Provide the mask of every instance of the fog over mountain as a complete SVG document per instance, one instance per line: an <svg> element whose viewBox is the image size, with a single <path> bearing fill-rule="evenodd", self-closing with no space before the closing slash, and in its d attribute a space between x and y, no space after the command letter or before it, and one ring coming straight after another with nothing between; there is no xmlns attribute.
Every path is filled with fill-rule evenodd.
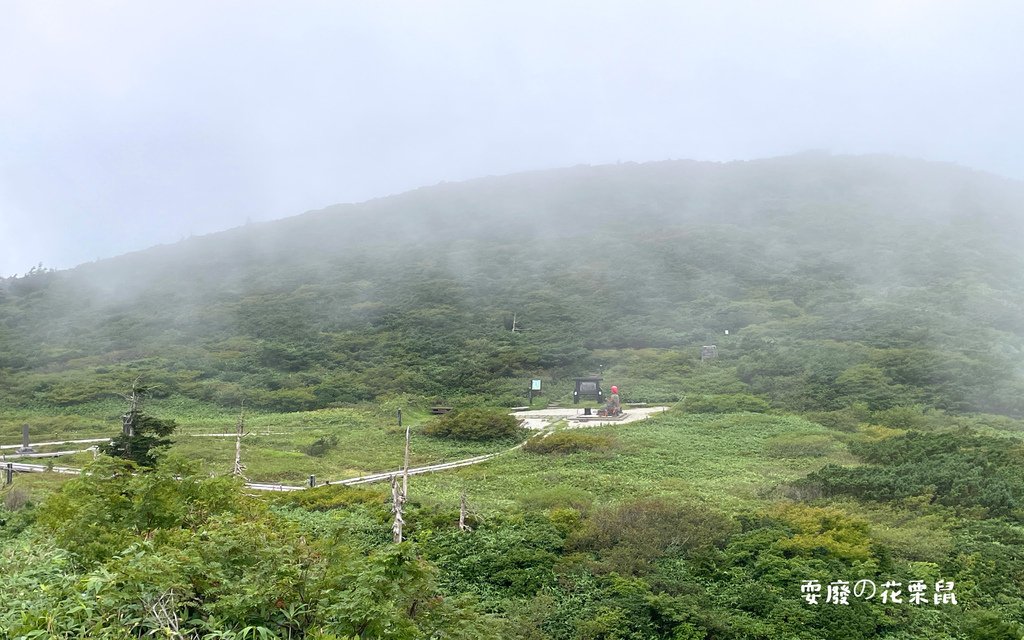
<svg viewBox="0 0 1024 640"><path fill-rule="evenodd" d="M167 391L229 406L245 395L255 407L280 410L306 409L406 392L445 398L472 396L515 405L517 379L539 371L558 378L623 360L636 350L656 349L685 354L705 343L719 343L739 378L721 387L757 392L785 409L836 408L860 398L875 408L920 401L950 410L1020 414L1024 342L1024 184L948 164L881 156L838 156L812 153L757 161L721 163L685 161L576 167L437 185L356 205L340 205L273 222L258 223L56 272L2 281L0 372L6 374L12 403L34 399L68 406L109 395L109 387L140 373L165 381ZM688 388L638 374L633 394L652 401L677 400ZM843 390L842 376L855 376L872 391ZM521 332L510 332L513 315Z"/></svg>
<svg viewBox="0 0 1024 640"><path fill-rule="evenodd" d="M778 156L815 148L841 153L890 153L950 162L1024 179L1020 154L1022 95L1016 76L1023 8L1016 2L775 2L521 2L499 7L457 0L363 4L311 1L286 8L272 3L126 2L82 3L17 0L0 6L0 220L0 275L23 273L39 262L59 268L257 221L281 218L340 202L358 202L430 184L563 166L688 158L717 161Z"/></svg>

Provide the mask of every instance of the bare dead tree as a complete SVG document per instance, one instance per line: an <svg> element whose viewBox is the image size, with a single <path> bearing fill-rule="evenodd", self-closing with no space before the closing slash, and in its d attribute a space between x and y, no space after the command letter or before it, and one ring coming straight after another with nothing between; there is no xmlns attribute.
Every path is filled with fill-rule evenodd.
<svg viewBox="0 0 1024 640"><path fill-rule="evenodd" d="M131 439L134 435L134 427L141 410L141 404L144 391L139 385L141 377L138 377L133 381L130 393L121 395L128 404L128 409L122 416L122 432L125 437L125 453L129 458L131 455Z"/></svg>
<svg viewBox="0 0 1024 640"><path fill-rule="evenodd" d="M466 517L468 512L467 503L467 497L465 492L463 491L460 498L460 504L459 529L462 531L472 531L472 529L466 522Z"/></svg>
<svg viewBox="0 0 1024 640"><path fill-rule="evenodd" d="M400 489L395 475L391 476L392 494L392 510L395 516L392 528L394 542L399 543L403 541L404 509L404 505L407 501L410 452L410 440L411 434L410 429L407 425L405 437L404 459L402 473L402 483Z"/></svg>
<svg viewBox="0 0 1024 640"><path fill-rule="evenodd" d="M243 399L241 407L241 412L236 427L235 458L232 475L239 476L247 480L244 474L245 467L241 461L241 441L245 434L245 424L244 399Z"/></svg>
<svg viewBox="0 0 1024 640"><path fill-rule="evenodd" d="M175 601L175 595L173 589L161 595L154 601L147 603L149 611L167 637L176 640L198 640L199 636L195 632L185 635L180 629L180 622Z"/></svg>
<svg viewBox="0 0 1024 640"><path fill-rule="evenodd" d="M394 514L394 520L392 528L393 540L396 544L403 541L404 509L405 498L399 486L397 476L393 475L391 477L392 501L392 511Z"/></svg>

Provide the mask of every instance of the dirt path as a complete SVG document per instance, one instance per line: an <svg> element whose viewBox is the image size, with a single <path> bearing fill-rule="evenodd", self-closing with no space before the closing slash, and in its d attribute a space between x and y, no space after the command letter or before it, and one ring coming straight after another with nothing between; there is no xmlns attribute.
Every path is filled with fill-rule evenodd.
<svg viewBox="0 0 1024 640"><path fill-rule="evenodd" d="M418 467L409 469L409 475L415 475L458 468L478 464L522 447L525 442L503 451L474 457L461 460ZM403 473L403 469L397 469L393 471L377 473L339 481L326 481L316 486L328 486L337 485L352 486L384 481L388 481L393 477L400 477ZM307 485L301 486L263 483L246 483L247 488L270 491L290 491L301 490L311 488Z"/></svg>
<svg viewBox="0 0 1024 640"><path fill-rule="evenodd" d="M511 415L524 420L526 428L535 429L543 429L560 420L566 420L568 428L594 427L629 423L646 419L653 415L668 410L666 406L656 406L654 407L636 407L624 409L622 419L607 419L594 415L586 416L583 409L577 408L556 408L515 412Z"/></svg>
<svg viewBox="0 0 1024 640"><path fill-rule="evenodd" d="M111 438L96 438L92 439L71 440L47 442L30 442L30 446L34 447L53 446L71 444L81 444L92 443L109 442ZM0 450L14 449L18 449L22 447L21 443L14 445L0 445Z"/></svg>

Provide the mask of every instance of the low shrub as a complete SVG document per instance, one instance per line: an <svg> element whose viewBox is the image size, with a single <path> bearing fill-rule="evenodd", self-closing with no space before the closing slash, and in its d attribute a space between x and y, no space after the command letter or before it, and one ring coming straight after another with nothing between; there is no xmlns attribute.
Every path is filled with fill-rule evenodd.
<svg viewBox="0 0 1024 640"><path fill-rule="evenodd" d="M855 403L840 410L831 411L809 412L805 414L806 418L830 429L845 432L853 432L857 430L858 426L871 420L871 413L866 404Z"/></svg>
<svg viewBox="0 0 1024 640"><path fill-rule="evenodd" d="M13 487L3 495L3 504L6 509L10 511L15 511L28 505L31 501L31 495L28 490L18 487Z"/></svg>
<svg viewBox="0 0 1024 640"><path fill-rule="evenodd" d="M580 512L588 511L594 500L594 495L584 489L563 484L559 484L528 493L520 498L520 502L527 508L543 510L549 509L570 508Z"/></svg>
<svg viewBox="0 0 1024 640"><path fill-rule="evenodd" d="M857 442L849 444L850 452L867 464L855 467L841 467L832 463L807 476L806 481L820 488L825 497L850 496L863 500L886 502L901 501L916 497L925 499L929 502L959 508L985 508L990 516L1021 518L1024 492L1024 442L1015 438L983 436L968 432L929 433L909 432L902 435L875 441Z"/></svg>
<svg viewBox="0 0 1024 640"><path fill-rule="evenodd" d="M770 405L762 399L748 394L726 394L724 395L703 395L689 396L681 402L680 407L688 413L727 413L748 412L763 413L770 410Z"/></svg>
<svg viewBox="0 0 1024 640"><path fill-rule="evenodd" d="M322 485L317 488L305 491L286 492L277 498L276 502L281 505L300 507L309 511L328 511L336 509L351 509L357 506L366 506L378 511L383 518L387 513L386 503L388 496L384 491L376 487L353 487L341 485Z"/></svg>
<svg viewBox="0 0 1024 640"><path fill-rule="evenodd" d="M519 439L525 435L525 430L521 428L518 420L512 416L501 412L475 408L451 411L425 426L423 433L429 436L474 441L504 440Z"/></svg>
<svg viewBox="0 0 1024 640"><path fill-rule="evenodd" d="M607 452L617 447L617 441L609 435L584 433L576 431L559 431L544 437L536 437L531 439L524 445L523 450L532 453L562 455L584 451Z"/></svg>
<svg viewBox="0 0 1024 640"><path fill-rule="evenodd" d="M769 456L780 458L822 457L828 454L834 446L834 441L828 436L821 434L794 434L792 435L783 435L770 439L765 446L766 452Z"/></svg>
<svg viewBox="0 0 1024 640"><path fill-rule="evenodd" d="M570 549L596 552L609 569L624 574L635 574L647 572L654 561L665 556L690 553L723 544L737 527L728 516L699 503L659 497L653 497L625 502L594 511L585 521L583 526L571 536L568 544Z"/></svg>
<svg viewBox="0 0 1024 640"><path fill-rule="evenodd" d="M322 436L318 438L312 443L303 449L303 452L312 457L321 457L325 455L331 450L337 447L339 440L337 435L332 434L327 436Z"/></svg>

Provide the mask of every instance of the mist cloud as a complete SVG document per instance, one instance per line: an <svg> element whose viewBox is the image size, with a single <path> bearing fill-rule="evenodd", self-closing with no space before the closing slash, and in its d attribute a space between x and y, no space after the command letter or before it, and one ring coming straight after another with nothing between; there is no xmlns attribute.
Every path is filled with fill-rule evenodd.
<svg viewBox="0 0 1024 640"><path fill-rule="evenodd" d="M1024 92L1014 80L1024 8L1012 2L723 3L527 2L499 6L465 2L297 3L93 2L6 2L0 13L0 139L0 275L23 272L39 261L59 267L262 219L281 217L339 202L358 201L444 180L576 164L673 158L746 159L820 148L846 153L884 152L947 160L1022 179L1024 162L1015 150L1024 128L1018 117Z"/></svg>

